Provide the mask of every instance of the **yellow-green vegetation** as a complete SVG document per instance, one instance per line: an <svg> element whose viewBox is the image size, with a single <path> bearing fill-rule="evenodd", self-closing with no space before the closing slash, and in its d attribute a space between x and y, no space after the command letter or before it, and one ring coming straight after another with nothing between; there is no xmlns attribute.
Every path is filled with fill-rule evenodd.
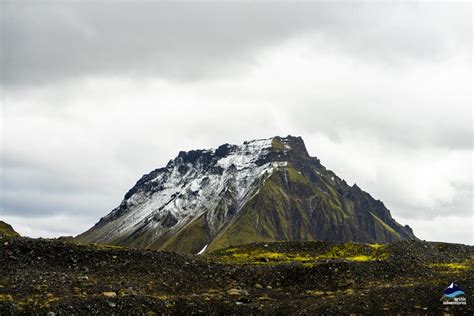
<svg viewBox="0 0 474 316"><path fill-rule="evenodd" d="M89 247L100 250L116 250L125 249L125 247L121 246L112 245L104 244L93 244L91 245L86 245L86 247Z"/></svg>
<svg viewBox="0 0 474 316"><path fill-rule="evenodd" d="M284 150L285 148L285 144L280 140L276 138L275 137L272 141L272 148L276 149L277 150Z"/></svg>
<svg viewBox="0 0 474 316"><path fill-rule="evenodd" d="M373 257L364 255L360 255L360 256L347 257L346 260L355 261L365 261L376 260Z"/></svg>
<svg viewBox="0 0 474 316"><path fill-rule="evenodd" d="M380 230L380 232L387 231L394 235L398 237L400 237L399 233L396 232L393 228L388 225L381 219L373 213L371 211L370 213L374 218L375 219L377 224L376 229Z"/></svg>
<svg viewBox="0 0 474 316"><path fill-rule="evenodd" d="M204 214L197 218L189 224L183 229L179 231L170 238L161 244L158 250L174 251L180 253L196 253L200 251L204 245L208 243L209 235L208 237L207 225ZM158 242L162 242L159 239Z"/></svg>
<svg viewBox="0 0 474 316"><path fill-rule="evenodd" d="M217 253L218 260L224 263L241 264L280 264L296 262L303 263L302 267L309 268L314 266L313 262L331 259L341 259L349 261L356 261L358 262L388 259L389 254L384 245L369 245L349 243L337 244L327 251L323 253L309 253L305 252L293 253L288 253L272 251L265 249L247 250L244 248L237 248L233 247Z"/></svg>
<svg viewBox="0 0 474 316"><path fill-rule="evenodd" d="M385 245L383 244L368 244L369 246L370 247L374 249L379 249L385 247Z"/></svg>
<svg viewBox="0 0 474 316"><path fill-rule="evenodd" d="M288 172L288 175L290 182L295 183L299 183L305 185L309 185L309 183L307 179L301 174L290 164L289 163L287 168Z"/></svg>
<svg viewBox="0 0 474 316"><path fill-rule="evenodd" d="M25 309L26 307L45 308L49 307L51 303L52 303L59 300L59 298L50 293L45 294L47 295L41 295L37 294L21 299L16 302L17 306L21 309Z"/></svg>
<svg viewBox="0 0 474 316"><path fill-rule="evenodd" d="M307 262L316 259L306 254L303 255L297 254L275 252L263 250L243 251L239 249L234 248L230 248L224 252L225 254L219 257L219 260L225 263L242 264L264 264L298 262Z"/></svg>
<svg viewBox="0 0 474 316"><path fill-rule="evenodd" d="M13 299L13 297L9 294L0 294L0 302L3 301L12 301Z"/></svg>
<svg viewBox="0 0 474 316"><path fill-rule="evenodd" d="M312 295L315 296L319 296L329 294L332 292L321 291L319 290L309 290L305 292L307 293L306 294Z"/></svg>
<svg viewBox="0 0 474 316"><path fill-rule="evenodd" d="M257 298L257 300L262 301L272 301L273 299L267 295L265 295L267 294L263 295Z"/></svg>
<svg viewBox="0 0 474 316"><path fill-rule="evenodd" d="M149 296L157 300L164 301L170 299L170 296L162 293L154 293L150 295Z"/></svg>
<svg viewBox="0 0 474 316"><path fill-rule="evenodd" d="M224 291L221 289L215 289L211 288L206 291L207 292L199 293L193 293L191 296L198 294L199 295L206 301L208 301L212 299L220 298L224 295Z"/></svg>
<svg viewBox="0 0 474 316"><path fill-rule="evenodd" d="M375 244L368 245L351 243L343 243L333 247L327 252L319 256L320 259L343 259L351 261L363 261L384 260L388 259L389 255L385 245Z"/></svg>
<svg viewBox="0 0 474 316"><path fill-rule="evenodd" d="M429 267L431 268L447 270L465 270L472 269L472 266L469 265L468 262L458 262L456 263L438 263L430 264Z"/></svg>
<svg viewBox="0 0 474 316"><path fill-rule="evenodd" d="M0 221L0 237L11 238L16 237L20 237L20 234L17 233L12 227L12 226L2 221Z"/></svg>
<svg viewBox="0 0 474 316"><path fill-rule="evenodd" d="M321 296L334 297L337 295L352 295L354 292L354 290L350 288L348 289L337 291L329 291L313 290L309 290L304 293L311 295L312 296Z"/></svg>
<svg viewBox="0 0 474 316"><path fill-rule="evenodd" d="M300 201L291 198L283 188L283 171L274 174L267 180L260 190L260 193L251 199L238 215L238 220L233 221L220 232L209 245L208 250L211 251L233 245L244 244L255 242L270 242L278 240L290 240L296 236L300 239L305 240L311 240L311 236L306 228L310 226L310 220ZM290 214L295 212L300 216L298 219L300 226L296 226L291 220ZM298 176L302 176L295 171Z"/></svg>

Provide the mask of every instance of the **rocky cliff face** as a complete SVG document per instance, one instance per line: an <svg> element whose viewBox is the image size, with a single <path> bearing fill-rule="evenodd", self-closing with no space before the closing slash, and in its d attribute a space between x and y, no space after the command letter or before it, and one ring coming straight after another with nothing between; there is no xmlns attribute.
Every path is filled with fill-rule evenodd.
<svg viewBox="0 0 474 316"><path fill-rule="evenodd" d="M310 157L301 138L288 136L246 142L241 146L225 144L216 149L182 152L164 168L157 169L142 177L127 194L120 205L88 231L77 237L78 242L104 243L174 251L185 253L195 253L212 250L232 245L261 241L308 240L325 240L367 242L388 242L405 239L416 239L409 226L402 226L393 219L383 203L374 199L356 185L350 186L331 171L322 166L317 158Z"/></svg>

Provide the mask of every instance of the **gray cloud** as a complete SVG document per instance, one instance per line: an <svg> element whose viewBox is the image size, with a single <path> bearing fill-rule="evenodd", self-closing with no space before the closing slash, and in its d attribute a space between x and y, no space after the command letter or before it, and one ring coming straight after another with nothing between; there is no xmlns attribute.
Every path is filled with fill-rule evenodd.
<svg viewBox="0 0 474 316"><path fill-rule="evenodd" d="M112 3L100 2L39 2L3 1L2 6L2 84L10 86L36 85L55 81L76 79L83 76L105 75L110 76L124 75L137 77L154 76L179 80L195 80L211 76L234 76L253 68L255 52L270 45L311 32L327 40L322 44L350 51L353 57L365 59L369 62L376 60L397 65L411 60L426 61L469 50L471 34L468 5L460 3L448 6L437 4L398 4L286 3L224 3L116 2Z"/></svg>

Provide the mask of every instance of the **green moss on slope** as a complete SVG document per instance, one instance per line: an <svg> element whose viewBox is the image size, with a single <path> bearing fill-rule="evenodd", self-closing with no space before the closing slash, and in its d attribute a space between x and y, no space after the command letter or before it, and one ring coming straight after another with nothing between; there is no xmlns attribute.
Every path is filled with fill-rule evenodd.
<svg viewBox="0 0 474 316"><path fill-rule="evenodd" d="M217 234L210 246L210 250L222 248L233 245L262 241L295 240L315 240L314 235L309 232L311 228L309 215L304 204L284 189L281 173L287 171L279 171L270 177L261 188L259 193L250 201L232 221ZM298 177L302 176L298 174L297 181L303 181ZM309 183L306 182L309 191Z"/></svg>
<svg viewBox="0 0 474 316"><path fill-rule="evenodd" d="M293 183L296 183L304 185L309 185L309 183L307 179L290 164L289 164L287 169L289 181Z"/></svg>
<svg viewBox="0 0 474 316"><path fill-rule="evenodd" d="M325 239L339 241L351 240L364 243L393 241L402 239L399 233L392 227L367 209L363 209L365 201L352 201L339 194L334 184L325 180L325 186L311 182L294 166L290 163L287 168L276 171L263 185L258 192L231 221L227 223L213 239L209 247L210 251L231 246L255 242L302 240L320 240ZM373 256L356 254L352 255L345 253L343 257L361 261L372 260Z"/></svg>
<svg viewBox="0 0 474 316"><path fill-rule="evenodd" d="M324 259L343 258L350 261L362 261L379 260L383 260L388 259L389 254L386 250L386 246L379 244L370 244L370 245L350 243L342 243L344 244L337 245L333 247L327 252L318 257Z"/></svg>
<svg viewBox="0 0 474 316"><path fill-rule="evenodd" d="M299 263L310 264L315 262L336 259L340 260L361 262L365 261L386 260L391 257L385 245L379 245L348 243L341 243L333 246L325 251L316 253L307 251L299 252L285 252L272 250L264 248L248 249L245 247L230 248L217 251L212 254L219 262L231 264L249 264L266 265L285 264L298 262Z"/></svg>
<svg viewBox="0 0 474 316"><path fill-rule="evenodd" d="M174 251L180 253L189 253L194 254L198 252L208 243L210 236L209 229L206 222L205 217L205 213L199 217L173 235L163 244L159 243L157 245L158 249L161 250Z"/></svg>
<svg viewBox="0 0 474 316"><path fill-rule="evenodd" d="M283 142L277 138L273 138L272 143L272 148L278 150L284 150L285 148L285 146Z"/></svg>
<svg viewBox="0 0 474 316"><path fill-rule="evenodd" d="M399 233L397 232L391 227L381 219L373 213L371 211L370 213L375 220L375 224L376 234L379 236L386 236L386 238L394 240L398 240L402 238L401 237Z"/></svg>
<svg viewBox="0 0 474 316"><path fill-rule="evenodd" d="M20 237L20 234L17 233L12 227L12 226L2 221L0 221L0 237L12 238L15 237Z"/></svg>

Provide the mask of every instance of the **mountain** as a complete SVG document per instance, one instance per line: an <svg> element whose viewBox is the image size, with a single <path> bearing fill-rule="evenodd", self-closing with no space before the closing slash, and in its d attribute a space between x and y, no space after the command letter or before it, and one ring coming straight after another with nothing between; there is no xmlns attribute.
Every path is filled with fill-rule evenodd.
<svg viewBox="0 0 474 316"><path fill-rule="evenodd" d="M10 238L13 237L17 237L21 236L12 228L12 226L2 221L0 221L0 237L6 237Z"/></svg>
<svg viewBox="0 0 474 316"><path fill-rule="evenodd" d="M410 227L398 224L381 201L376 200L356 185L350 186L333 172L325 168L318 159L309 155L301 137L287 136L246 142L242 145L224 144L216 149L181 152L163 168L157 169L144 176L126 194L120 205L88 231L76 237L77 241L85 243L102 243L196 254L233 245L255 242L315 240L349 241L368 243L383 243L407 239L416 239Z"/></svg>

